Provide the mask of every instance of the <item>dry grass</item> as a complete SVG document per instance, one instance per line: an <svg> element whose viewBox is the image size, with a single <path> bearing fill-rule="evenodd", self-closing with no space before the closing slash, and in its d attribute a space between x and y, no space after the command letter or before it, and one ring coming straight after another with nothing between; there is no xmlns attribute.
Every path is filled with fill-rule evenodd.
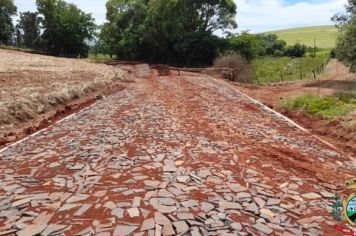
<svg viewBox="0 0 356 236"><path fill-rule="evenodd" d="M252 81L253 78L251 66L246 60L239 55L234 54L232 55L227 55L217 58L214 62L214 68L226 68L231 69L230 74L229 76L231 80L236 81L244 82L248 82Z"/></svg>
<svg viewBox="0 0 356 236"><path fill-rule="evenodd" d="M59 58L18 52L0 49L0 138L7 128L11 128L16 124L33 119L39 115L47 112L74 99L81 97L93 91L109 85L116 81L124 78L124 72L117 68L100 64L91 63L84 60Z"/></svg>

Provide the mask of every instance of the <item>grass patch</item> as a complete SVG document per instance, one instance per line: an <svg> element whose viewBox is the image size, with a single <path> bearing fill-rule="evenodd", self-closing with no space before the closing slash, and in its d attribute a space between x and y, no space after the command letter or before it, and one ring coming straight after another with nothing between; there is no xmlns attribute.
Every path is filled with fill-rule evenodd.
<svg viewBox="0 0 356 236"><path fill-rule="evenodd" d="M288 45L292 45L296 43L301 43L306 45L310 47L314 47L314 39L315 37L316 47L321 48L330 49L335 47L336 43L337 37L338 32L335 26L316 26L312 27L308 27L280 30L263 33L266 34L275 34L281 39L287 42Z"/></svg>
<svg viewBox="0 0 356 236"><path fill-rule="evenodd" d="M261 58L257 59L252 62L252 67L254 72L254 76L257 83L262 84L266 84L287 81L292 81L304 79L310 79L314 78L313 74L313 70L317 71L322 72L322 67L324 67L330 56L330 51L322 51L317 53L315 58L310 56L300 58L280 57L271 57Z"/></svg>
<svg viewBox="0 0 356 236"><path fill-rule="evenodd" d="M321 116L326 119L333 120L338 117L344 116L356 109L356 93L344 93L331 96L306 95L295 98L282 103L283 107L289 110L300 110L305 112L310 115L315 116Z"/></svg>
<svg viewBox="0 0 356 236"><path fill-rule="evenodd" d="M116 59L116 55L113 55L111 59L109 54L97 54L95 57L95 54L91 53L89 53L88 58L88 59L93 60L105 60L103 61L110 60L114 60Z"/></svg>

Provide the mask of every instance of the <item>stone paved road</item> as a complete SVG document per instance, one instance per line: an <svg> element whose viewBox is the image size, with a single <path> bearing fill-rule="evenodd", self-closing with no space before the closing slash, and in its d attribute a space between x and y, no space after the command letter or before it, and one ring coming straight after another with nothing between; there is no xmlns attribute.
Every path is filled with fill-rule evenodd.
<svg viewBox="0 0 356 236"><path fill-rule="evenodd" d="M242 94L225 84L211 79L185 76L169 78L165 77L155 78L128 83L126 89L99 102L95 105L0 153L0 235L119 235L233 235L262 234L285 235L318 235L332 231L334 222L331 216L331 204L333 193L342 189L342 184L346 177L356 173L355 163L337 153L326 145L262 107L255 104Z"/></svg>

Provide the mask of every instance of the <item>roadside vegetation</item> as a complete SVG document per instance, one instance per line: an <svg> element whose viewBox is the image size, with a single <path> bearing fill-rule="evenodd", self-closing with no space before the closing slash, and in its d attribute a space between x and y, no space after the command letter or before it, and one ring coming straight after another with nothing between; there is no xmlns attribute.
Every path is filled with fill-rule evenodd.
<svg viewBox="0 0 356 236"><path fill-rule="evenodd" d="M316 79L318 75L322 73L330 57L330 50L325 50L317 48L312 48L298 43L288 46L286 42L280 39L275 35L271 34L267 35L263 34L254 35L247 32L242 32L241 34L233 35L229 37L228 49L226 53L227 55L234 54L240 55L250 63L251 72L247 73L252 77L248 80L244 79L235 79L235 81L255 83L264 85L273 83L311 79Z"/></svg>
<svg viewBox="0 0 356 236"><path fill-rule="evenodd" d="M316 54L316 58L310 55L303 57L270 57L258 58L252 61L252 66L254 74L254 82L262 85L280 82L294 81L301 80L315 79L323 72L326 65L331 55L327 52L322 51L322 52Z"/></svg>
<svg viewBox="0 0 356 236"><path fill-rule="evenodd" d="M214 62L214 68L218 70L217 72L221 74L222 73L225 79L227 79L233 81L238 81L246 83L248 83L252 82L253 78L251 66L249 62L244 58L241 56L237 54L230 54L217 58ZM219 69L221 69L224 71L219 71Z"/></svg>
<svg viewBox="0 0 356 236"><path fill-rule="evenodd" d="M300 110L305 112L310 115L315 116L321 116L321 117L329 120L333 120L339 117L344 116L356 109L356 93L342 93L331 96L307 95L301 96L283 103L283 106L289 110Z"/></svg>
<svg viewBox="0 0 356 236"><path fill-rule="evenodd" d="M349 66L353 72L356 72L356 0L348 0L348 4L346 6L346 14L337 14L332 18L335 22L339 30L336 49L335 50L335 56Z"/></svg>
<svg viewBox="0 0 356 236"><path fill-rule="evenodd" d="M294 99L283 102L284 107L291 111L296 110L304 111L306 113L312 116L319 116L328 120L336 120L334 119L345 117L349 114L355 112L356 108L356 81L351 81L351 86L348 91L346 91L332 95L327 96L313 95L306 95L294 98ZM349 0L346 6L346 14L337 14L332 18L335 22L337 27L339 30L336 44L336 48L332 50L331 54L345 63L354 73L356 69L356 1L352 0ZM322 55L319 60L324 60ZM353 121L351 125L355 125Z"/></svg>

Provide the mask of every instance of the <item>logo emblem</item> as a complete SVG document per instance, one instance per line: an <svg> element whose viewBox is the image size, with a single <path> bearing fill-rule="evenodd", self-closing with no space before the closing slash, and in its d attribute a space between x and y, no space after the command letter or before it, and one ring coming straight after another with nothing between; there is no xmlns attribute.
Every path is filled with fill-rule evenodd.
<svg viewBox="0 0 356 236"><path fill-rule="evenodd" d="M337 192L334 199L336 199L335 200L332 205L332 214L334 218L338 223L334 226L337 231L343 232L346 236L347 235L355 236L356 234L355 230L356 226L356 194L354 191L354 193L348 196L347 198L342 200L338 195ZM353 178L345 181L345 189L352 190L356 190L356 177Z"/></svg>
<svg viewBox="0 0 356 236"><path fill-rule="evenodd" d="M355 194L351 194L348 198L344 200L343 205L343 213L347 221L352 227L356 227L356 194L354 193Z"/></svg>

